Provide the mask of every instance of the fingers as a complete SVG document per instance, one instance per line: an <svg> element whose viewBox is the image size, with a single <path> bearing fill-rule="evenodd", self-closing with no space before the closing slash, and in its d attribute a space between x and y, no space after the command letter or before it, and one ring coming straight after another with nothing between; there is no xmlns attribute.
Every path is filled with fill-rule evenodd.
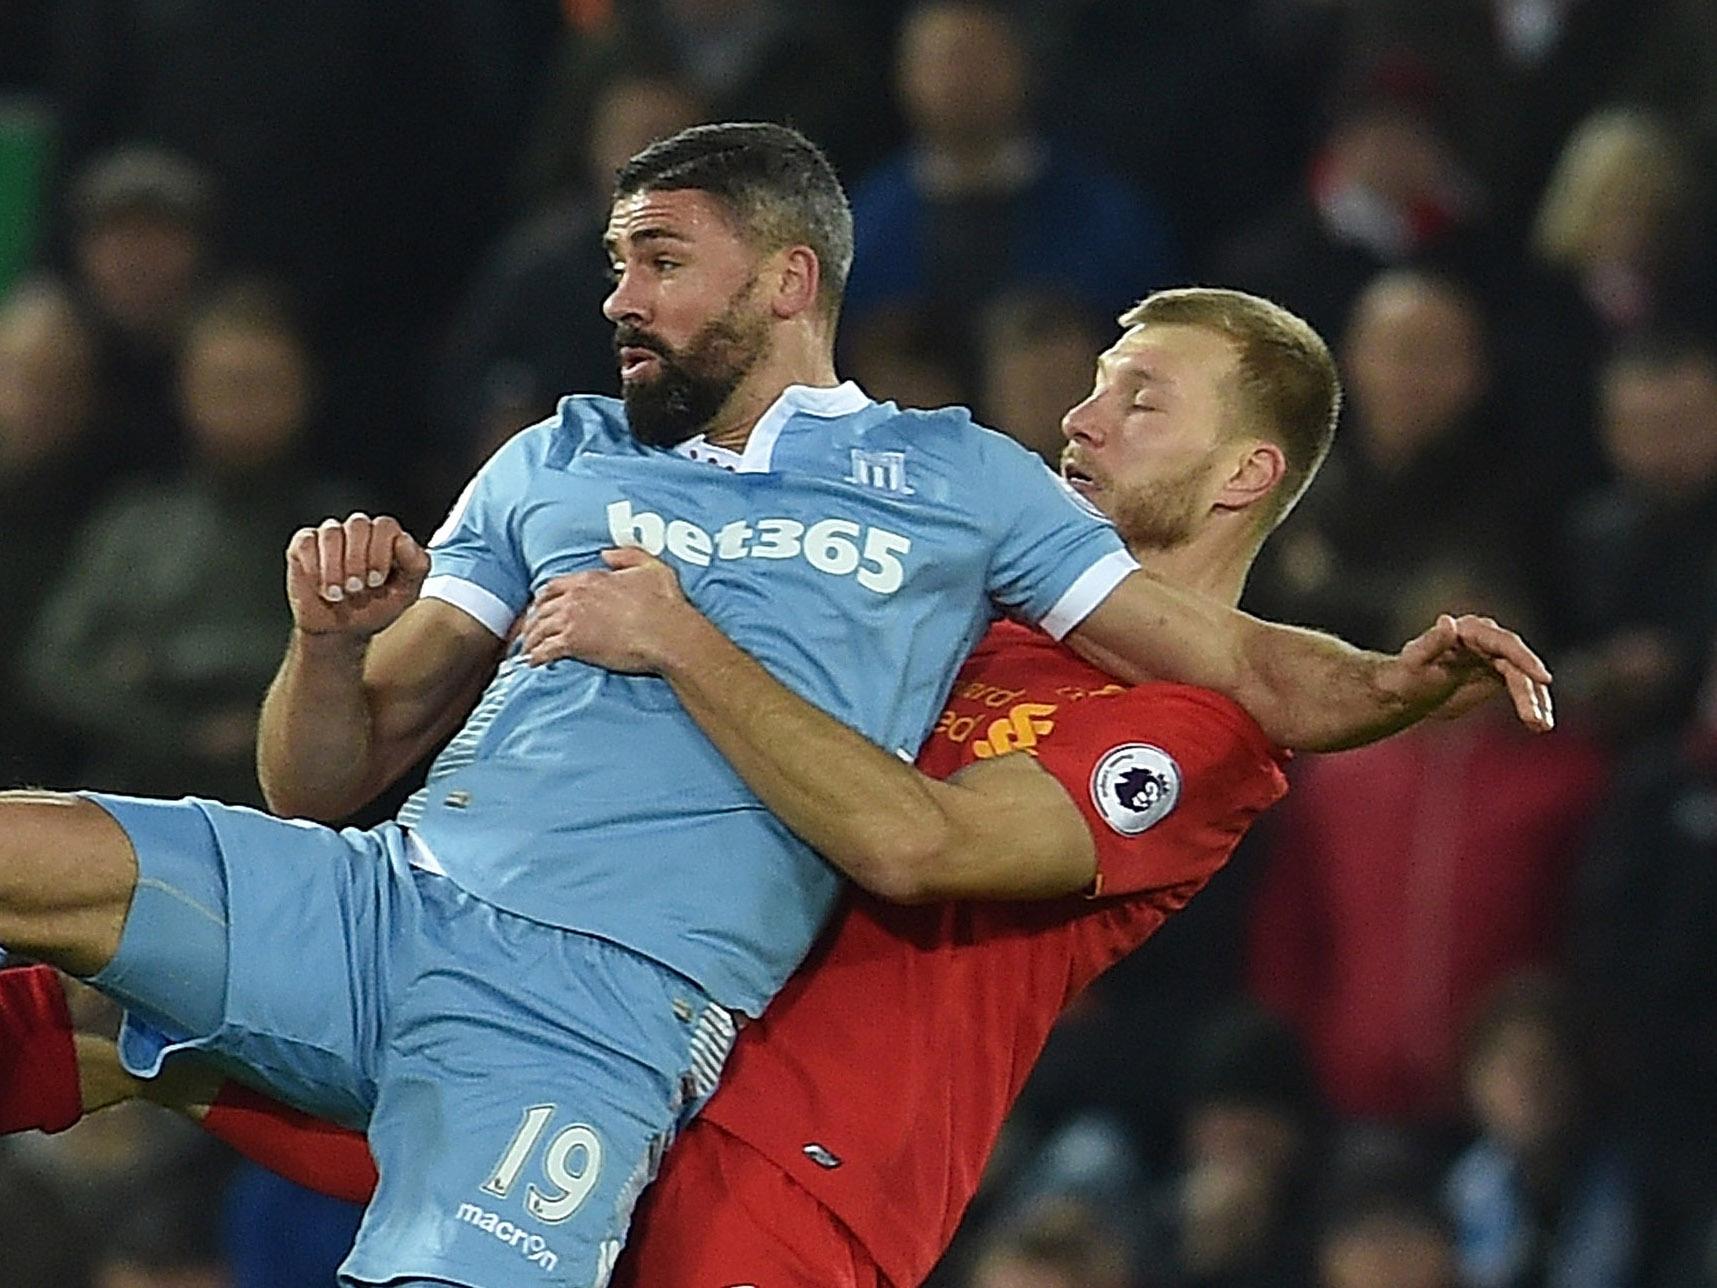
<svg viewBox="0 0 1717 1288"><path fill-rule="evenodd" d="M1406 644L1398 655L1403 662L1415 667L1427 665L1460 643L1460 637L1456 621L1450 615L1440 615L1433 626Z"/></svg>
<svg viewBox="0 0 1717 1288"><path fill-rule="evenodd" d="M327 518L315 528L300 529L288 545L288 565L300 589L310 589L327 603L341 603L383 588L396 569L406 580L421 580L429 570L429 555L391 516L372 517L356 511L344 520Z"/></svg>
<svg viewBox="0 0 1717 1288"><path fill-rule="evenodd" d="M662 562L643 549L635 547L622 547L602 550L601 558L610 569L621 570L648 566Z"/></svg>
<svg viewBox="0 0 1717 1288"><path fill-rule="evenodd" d="M431 561L429 554L410 534L400 530L395 536L392 543L392 562L406 578L419 582L426 577L430 569Z"/></svg>
<svg viewBox="0 0 1717 1288"><path fill-rule="evenodd" d="M332 603L341 602L345 597L345 529L340 520L330 518L323 521L316 530L318 591L323 598Z"/></svg>
<svg viewBox="0 0 1717 1288"><path fill-rule="evenodd" d="M1493 664L1502 677L1518 717L1527 727L1539 732L1547 732L1554 727L1554 717L1549 688L1509 661L1500 658Z"/></svg>
<svg viewBox="0 0 1717 1288"><path fill-rule="evenodd" d="M1509 662L1537 684L1548 686L1552 680L1551 672L1533 650L1514 632L1500 626L1490 618L1463 615L1457 622L1458 633L1462 643L1477 652L1492 658Z"/></svg>

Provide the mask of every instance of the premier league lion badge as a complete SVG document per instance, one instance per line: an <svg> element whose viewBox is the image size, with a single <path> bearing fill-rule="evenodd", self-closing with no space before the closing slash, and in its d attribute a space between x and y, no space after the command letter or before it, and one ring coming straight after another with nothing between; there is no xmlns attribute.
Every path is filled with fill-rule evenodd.
<svg viewBox="0 0 1717 1288"><path fill-rule="evenodd" d="M1162 749L1148 744L1132 743L1116 747L1102 757L1091 776L1091 791L1093 802L1108 825L1122 835L1136 835L1155 825L1170 813L1178 801L1181 788L1181 772L1175 760Z"/></svg>

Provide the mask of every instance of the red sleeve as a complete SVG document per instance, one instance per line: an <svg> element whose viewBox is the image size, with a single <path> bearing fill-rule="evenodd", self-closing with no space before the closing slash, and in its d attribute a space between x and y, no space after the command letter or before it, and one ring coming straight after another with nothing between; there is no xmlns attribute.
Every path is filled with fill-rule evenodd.
<svg viewBox="0 0 1717 1288"><path fill-rule="evenodd" d="M1254 721L1238 706L1215 693L1182 685L1147 684L1083 703L1057 720L1055 732L1037 747L1040 762L1066 789L1082 813L1096 843L1098 866L1093 896L1116 896L1204 882L1224 863L1253 819L1287 791L1279 757Z"/></svg>
<svg viewBox="0 0 1717 1288"><path fill-rule="evenodd" d="M74 1032L63 988L55 971L46 965L0 970L0 1135L34 1129L52 1133L65 1130L82 1118L83 1113Z"/></svg>
<svg viewBox="0 0 1717 1288"><path fill-rule="evenodd" d="M330 1196L356 1202L368 1202L378 1181L376 1168L363 1135L322 1121L238 1084L226 1082L202 1123L204 1129L254 1162L298 1184Z"/></svg>

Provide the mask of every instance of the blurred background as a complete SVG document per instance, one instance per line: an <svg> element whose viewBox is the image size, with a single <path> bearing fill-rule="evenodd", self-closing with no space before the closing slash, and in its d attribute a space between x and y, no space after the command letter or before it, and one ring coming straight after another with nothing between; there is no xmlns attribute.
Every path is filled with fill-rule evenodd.
<svg viewBox="0 0 1717 1288"><path fill-rule="evenodd" d="M960 402L1049 458L1120 309L1155 287L1196 282L1260 291L1306 316L1337 349L1350 396L1334 456L1253 577L1247 607L1391 649L1442 610L1481 607L1527 633L1557 669L1560 731L1532 740L1497 712L1294 766L1295 789L1206 893L1066 1017L1015 1115L940 1288L1713 1288L1717 1283L1717 654L1717 11L1705 0L463 0L0 0L0 781L258 801L250 758L256 708L287 633L280 553L295 527L360 506L428 531L478 460L567 391L614 391L599 233L615 166L654 137L703 119L787 120L825 146L852 193L859 242L841 337L843 373L904 406ZM328 1288L357 1214L245 1167L161 1114L118 1110L57 1137L0 1141L0 1285L10 1288Z"/></svg>

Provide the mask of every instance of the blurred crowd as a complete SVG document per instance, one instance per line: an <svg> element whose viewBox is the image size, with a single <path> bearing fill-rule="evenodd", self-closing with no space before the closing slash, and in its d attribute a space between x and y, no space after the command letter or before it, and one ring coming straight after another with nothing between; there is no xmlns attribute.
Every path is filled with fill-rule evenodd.
<svg viewBox="0 0 1717 1288"><path fill-rule="evenodd" d="M615 392L600 231L612 171L647 141L702 119L782 119L825 146L852 193L858 246L840 339L843 373L906 407L961 403L1053 462L1061 412L1083 396L1118 311L1156 286L1201 282L1261 292L1307 317L1336 348L1349 396L1332 460L1253 575L1247 607L1391 650L1442 610L1483 609L1523 631L1557 670L1560 730L1535 740L1495 712L1294 767L1292 794L1189 910L1088 993L1062 1024L1013 1118L977 1206L934 1284L947 1288L1717 1288L1717 19L1708 0L500 0L23 0L0 9L0 782L259 801L251 759L257 706L286 640L281 552L294 528L359 507L427 532L476 462L569 391ZM117 1110L56 1137L0 1141L0 1285L21 1288L323 1288L356 1213L247 1168L162 1114Z"/></svg>

